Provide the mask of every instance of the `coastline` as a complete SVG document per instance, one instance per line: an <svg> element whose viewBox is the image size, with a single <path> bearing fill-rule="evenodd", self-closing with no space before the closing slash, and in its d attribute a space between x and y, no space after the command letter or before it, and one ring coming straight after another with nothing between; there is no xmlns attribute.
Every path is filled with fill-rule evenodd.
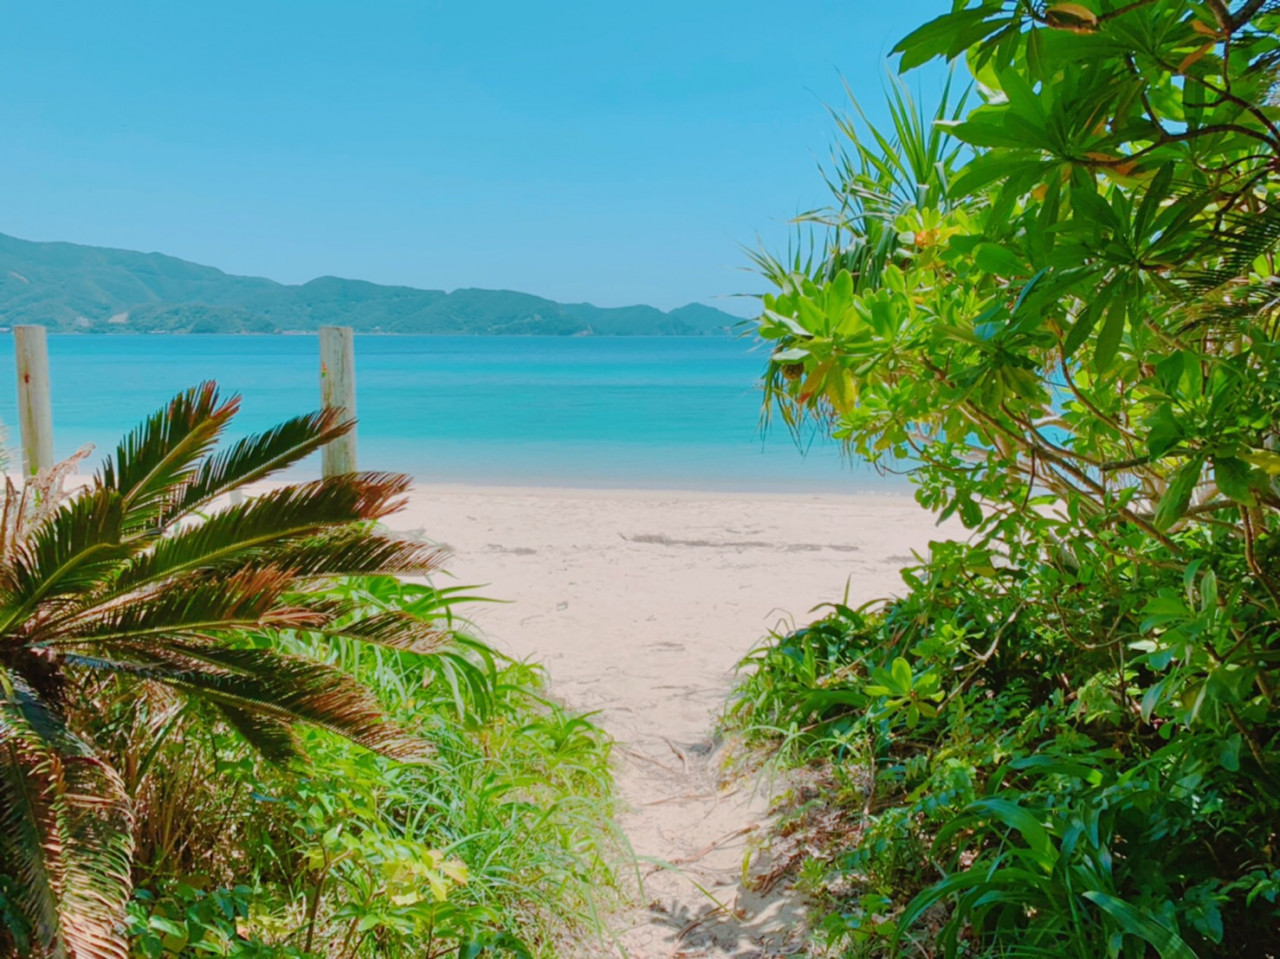
<svg viewBox="0 0 1280 959"><path fill-rule="evenodd" d="M366 467L410 473L429 483L517 486L723 490L759 493L880 491L905 484L846 458L834 442L806 434L799 448L780 425L762 434L758 381L764 358L734 339L658 337L381 336L359 341L356 358L359 463ZM239 394L244 402L228 440L274 427L282 418L318 407L320 370L314 338L242 335L98 337L86 334L55 337L49 343L55 453L67 456L86 442L96 442L95 463L147 414L198 382L216 380L226 395ZM14 392L0 391L0 423L18 423ZM308 460L290 475L297 478L319 469L318 460ZM0 337L0 361L12 363L10 338Z"/></svg>
<svg viewBox="0 0 1280 959"><path fill-rule="evenodd" d="M525 479L508 484L489 478L479 482L419 480L415 477L411 498L436 493L446 496L463 494L520 495L551 498L574 497L593 499L645 500L654 498L748 502L811 502L871 506L885 502L907 503L917 510L912 488L904 478L900 481L884 479L884 489L852 489L844 491L835 488L787 489L783 481L762 480L759 487L745 486L735 489L691 483L687 486L634 484L617 486L572 482L538 482ZM318 478L309 473L305 478Z"/></svg>

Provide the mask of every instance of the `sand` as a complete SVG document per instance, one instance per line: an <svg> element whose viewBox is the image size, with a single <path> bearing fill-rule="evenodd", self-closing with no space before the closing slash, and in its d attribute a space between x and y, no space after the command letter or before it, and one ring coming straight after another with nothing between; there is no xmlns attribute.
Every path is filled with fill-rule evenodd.
<svg viewBox="0 0 1280 959"><path fill-rule="evenodd" d="M511 602L475 606L468 613L494 644L515 657L541 661L550 672L553 692L572 708L597 712L597 720L618 742L618 786L623 807L621 822L643 864L644 886L633 907L615 915L613 953L640 959L705 956L763 957L798 953L802 944L801 903L783 886L762 897L743 886L743 863L766 821L766 797L748 783L722 784L723 750L713 737L716 720L733 685L735 663L772 630L810 621L815 605L848 596L854 605L903 591L899 569L944 534L907 495L849 496L419 486L406 510L391 519L393 528L417 532L452 547L449 571L461 584L482 586L480 594ZM581 955L600 955L607 947L584 943Z"/></svg>

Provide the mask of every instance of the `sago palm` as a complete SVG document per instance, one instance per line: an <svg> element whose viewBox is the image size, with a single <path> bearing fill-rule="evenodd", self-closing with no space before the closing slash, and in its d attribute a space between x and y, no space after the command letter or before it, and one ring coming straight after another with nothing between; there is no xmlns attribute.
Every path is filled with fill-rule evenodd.
<svg viewBox="0 0 1280 959"><path fill-rule="evenodd" d="M9 891L10 937L22 954L58 957L124 957L128 951L120 928L130 893L133 811L120 777L69 718L70 706L100 675L122 677L143 697L160 685L200 700L272 761L299 759L294 725L315 723L380 753L407 760L422 758L427 747L388 723L371 692L332 666L236 641L242 631L309 630L407 649L428 650L440 638L431 626L406 614L387 612L363 618L308 588L330 576L425 572L438 560L437 550L379 534L373 522L400 507L410 480L397 474L357 473L279 487L213 512L214 499L295 463L351 427L332 410L301 416L216 451L215 445L239 406L209 383L181 394L125 438L87 486L55 505L47 485L19 492L8 482L0 520L0 881Z"/></svg>

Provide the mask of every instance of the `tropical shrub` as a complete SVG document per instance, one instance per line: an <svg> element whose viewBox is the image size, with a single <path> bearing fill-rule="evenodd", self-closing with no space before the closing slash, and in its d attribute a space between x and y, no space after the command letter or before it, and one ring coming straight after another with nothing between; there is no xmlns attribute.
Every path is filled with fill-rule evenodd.
<svg viewBox="0 0 1280 959"><path fill-rule="evenodd" d="M302 774L282 772L254 755L230 730L185 718L165 731L161 743L137 729L165 729L161 715L141 724L120 705L103 710L133 732L110 741L110 748L158 755L136 788L140 810L157 834L142 833L136 858L138 882L129 917L133 955L318 956L561 955L566 938L600 941L600 906L612 904L613 870L624 848L612 824L609 742L597 727L544 698L540 669L504 659L469 634L451 609L466 598L460 591L378 577L336 581L325 593L370 616L392 608L448 628L452 637L433 653L411 654L301 631L278 638L286 652L329 662L373 688L393 720L434 744L431 760L419 766L389 761L317 728L299 731L312 763Z"/></svg>
<svg viewBox="0 0 1280 959"><path fill-rule="evenodd" d="M1274 702L1280 674L1280 384L1277 348L1276 245L1280 242L1279 7L1272 3L1089 0L1072 4L960 0L898 44L904 70L938 57L963 61L976 105L924 113L897 89L891 131L844 122L830 209L810 217L824 244L809 259L756 258L777 291L766 295L758 331L773 347L764 378L768 402L792 429L817 422L868 462L909 472L921 504L968 527L968 541L940 543L906 577L904 598L867 610L836 606L828 618L754 653L734 710L738 724L791 745L791 755L873 768L864 792L849 801L849 829L806 874L826 877L833 911L821 930L830 944L865 955L911 948L925 955L1238 956L1279 951L1280 724Z"/></svg>
<svg viewBox="0 0 1280 959"><path fill-rule="evenodd" d="M355 642L406 653L431 652L445 637L438 620L393 607L368 609L352 597L314 588L336 576L428 572L441 556L437 547L387 537L371 524L399 507L410 479L389 474L352 474L286 486L210 513L215 498L295 463L350 427L333 410L299 417L215 452L214 446L239 407L207 384L180 395L128 436L86 487L57 502L51 483L6 488L0 543L0 905L9 949L23 955L124 956L128 950L123 930L131 890L138 808L125 783L130 770L108 761L89 735L83 705L110 692L143 715L176 697L216 720L278 766L298 765L304 758L301 726L321 727L381 756L422 764L432 753L423 737L391 722L372 691L331 662L287 648L284 637L305 633L315 643ZM461 881L452 860L439 858L431 882ZM144 769L155 757L151 752L138 760ZM391 843L384 856L400 855Z"/></svg>

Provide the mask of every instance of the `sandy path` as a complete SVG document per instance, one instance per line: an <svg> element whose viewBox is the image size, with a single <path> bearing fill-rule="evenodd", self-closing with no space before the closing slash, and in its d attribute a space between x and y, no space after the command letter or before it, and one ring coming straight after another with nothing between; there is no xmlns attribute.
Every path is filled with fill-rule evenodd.
<svg viewBox="0 0 1280 959"><path fill-rule="evenodd" d="M621 820L639 857L679 865L679 872L648 866L643 903L617 919L618 951L637 959L704 956L759 957L788 954L796 946L793 904L776 895L763 901L741 888L741 868L764 803L748 789L718 791L718 757L708 735L733 681L732 667L769 629L793 616L802 623L813 605L842 597L847 581L855 604L901 590L898 568L939 533L930 517L905 496L775 495L425 486L415 489L410 508L392 524L448 544L455 553L449 569L461 583L484 585L484 595L513 601L472 609L473 617L500 649L546 664L556 693L573 708L599 711L599 721L620 742L618 786L626 809Z"/></svg>

